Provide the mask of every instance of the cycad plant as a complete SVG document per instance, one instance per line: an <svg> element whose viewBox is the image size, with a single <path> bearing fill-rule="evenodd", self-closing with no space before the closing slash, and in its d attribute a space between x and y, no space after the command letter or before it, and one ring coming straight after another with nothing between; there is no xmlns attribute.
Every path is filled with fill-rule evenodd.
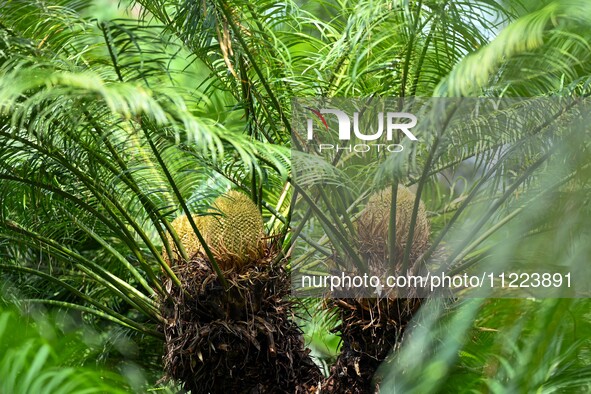
<svg viewBox="0 0 591 394"><path fill-rule="evenodd" d="M106 3L88 0L5 0L0 7L0 244L2 281L19 290L4 294L24 305L41 304L51 310L68 310L107 336L102 363L112 367L122 358L115 350L118 335L130 339L139 349L133 361L145 368L151 386L166 371L194 392L221 391L225 388L279 392L306 390L416 392L487 390L492 392L588 390L588 318L583 300L514 300L424 301L412 304L390 340L382 344L368 371L357 361L366 351L355 347L323 379L304 348L299 329L311 317L322 320L306 338L318 338L321 330L347 329L338 306L313 298L295 305L288 295L290 270L317 270L355 242L348 238L369 191L410 186L416 196L408 237L412 240L421 200L429 217L431 232L428 249L411 259L422 264L442 261L454 270L538 261L541 268L568 269L578 278L589 277L582 262L589 254L589 137L584 111L590 76L591 7L586 0L556 0L534 5L517 1L436 1L284 2L141 0L120 5L117 17L101 11ZM355 157L334 160L322 175L331 174L329 189L313 190L314 183L294 184L290 160L291 134L298 129L292 98L413 97L457 99L461 108L475 108L479 101L463 97L520 98L461 127L422 133L423 142L355 174ZM244 271L226 269L214 244L221 241L205 230L204 222L224 220L216 200L231 188L249 197L264 219L265 255L249 260ZM197 301L196 328L212 328L212 322L240 338L245 354L223 359L228 343L212 340L199 343L200 330L183 348L188 359L180 373L174 352L162 360L169 327L180 317L169 314L184 299ZM199 243L197 255L189 253L172 221L184 214L189 235ZM249 296L266 303L258 311L276 310L270 319L244 310ZM366 180L364 186L344 195L341 176ZM298 222L297 201L323 208ZM258 381L257 362L274 369ZM323 229L324 238L317 241L305 226ZM409 267L410 245L401 256L401 264ZM205 367L222 374L214 379L198 369ZM209 344L216 362L201 351ZM391 225L387 250L394 250ZM274 342L283 338L277 356ZM310 343L316 353L322 344Z"/></svg>

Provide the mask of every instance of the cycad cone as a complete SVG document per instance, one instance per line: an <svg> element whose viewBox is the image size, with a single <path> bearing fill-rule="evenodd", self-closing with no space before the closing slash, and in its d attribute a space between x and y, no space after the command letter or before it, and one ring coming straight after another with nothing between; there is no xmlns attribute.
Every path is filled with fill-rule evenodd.
<svg viewBox="0 0 591 394"><path fill-rule="evenodd" d="M215 199L207 216L193 216L194 221L218 263L222 269L229 269L243 266L247 262L262 257L264 250L263 239L264 235L263 220L261 214L256 206L248 196L236 191L231 191ZM181 215L171 223L190 258L199 252L203 252L203 248L193 230L186 215ZM168 261L165 251L164 258ZM168 239L172 246L172 241Z"/></svg>
<svg viewBox="0 0 591 394"><path fill-rule="evenodd" d="M263 240L264 234L263 219L257 207L248 196L236 191L231 191L216 199L212 205L212 215L208 216L207 224L205 228L204 237L221 267L225 269L235 267L240 267L249 261L258 259L262 257L264 250Z"/></svg>
<svg viewBox="0 0 591 394"><path fill-rule="evenodd" d="M201 250L201 245L192 228L186 215L181 215L173 220L171 226L173 227L189 258L193 257L195 254ZM205 226L208 217L192 215L197 228L201 231ZM174 243L171 236L167 235L168 241L176 258L179 258L180 252ZM163 257L166 263L170 265L168 255L165 250L162 251Z"/></svg>
<svg viewBox="0 0 591 394"><path fill-rule="evenodd" d="M383 260L388 254L388 233L392 196L391 186L371 195L357 222L359 242L362 253ZM409 237L411 218L416 195L405 186L399 185L397 189L396 210L396 241L395 252L397 261L401 259L404 253ZM416 258L427 249L430 232L430 227L423 202L421 200L418 210L410 254L411 258Z"/></svg>

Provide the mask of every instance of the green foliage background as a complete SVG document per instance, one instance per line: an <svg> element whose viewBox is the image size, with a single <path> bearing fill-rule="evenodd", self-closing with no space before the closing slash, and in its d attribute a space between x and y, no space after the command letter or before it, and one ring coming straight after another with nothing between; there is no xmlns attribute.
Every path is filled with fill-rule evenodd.
<svg viewBox="0 0 591 394"><path fill-rule="evenodd" d="M48 392L175 390L160 386L162 339L156 327L162 320L155 298L163 293L159 275L174 276L160 255L173 218L184 212L205 212L214 197L231 186L247 192L262 209L268 232L285 238L285 252L290 246L290 115L292 97L465 97L579 97L588 95L591 72L591 4L586 0L559 0L542 2L434 0L277 2L232 0L140 0L106 12L106 3L86 0L5 0L0 7L0 263L2 298L0 324L0 388L6 392L28 392L43 385ZM488 299L444 303L436 300L425 305L398 352L383 366L385 392L588 392L591 365L589 300L585 299L511 300ZM442 229L453 214L478 186L477 177L454 185L432 182L438 176L460 173L459 163L478 157L474 169L491 167L506 146L515 147L511 158L499 165L494 178L521 193L535 193L539 189L518 179L543 158L542 142L526 130L517 130L503 144L479 145L483 135L475 131L473 140L430 161L429 151L412 151L413 167L390 162L401 181L426 188L423 196L437 229ZM589 216L589 138L582 138L565 179L554 179L567 197L561 208L527 229L552 225L553 234L565 234L571 259L588 262L589 227L583 224ZM308 303L315 323L304 322L313 349L320 358L329 360L335 350L334 338L326 338L327 331L337 323L312 300ZM460 256L485 265L491 259L485 244ZM577 222L560 222L570 202L579 212ZM501 203L491 214L497 224L512 213ZM510 239L523 233L518 225L500 239Z"/></svg>

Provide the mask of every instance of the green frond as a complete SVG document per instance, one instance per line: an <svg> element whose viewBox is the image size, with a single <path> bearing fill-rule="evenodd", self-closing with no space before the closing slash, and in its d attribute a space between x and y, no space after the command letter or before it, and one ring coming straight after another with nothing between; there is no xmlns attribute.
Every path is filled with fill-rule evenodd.
<svg viewBox="0 0 591 394"><path fill-rule="evenodd" d="M21 394L33 392L40 393L100 393L104 392L119 393L129 393L125 380L119 375L99 368L92 368L76 366L65 367L61 364L65 358L64 345L80 347L81 341L70 338L56 338L40 332L40 327L33 324L24 323L23 319L11 311L2 309L0 313L0 377L0 388L3 392Z"/></svg>
<svg viewBox="0 0 591 394"><path fill-rule="evenodd" d="M587 76L589 71L586 66L589 50L588 43L589 27L591 11L589 3L585 1L553 1L541 9L523 16L505 28L488 44L473 54L462 60L436 90L437 96L452 96L477 94L485 88L490 89L490 95L514 88L517 95L524 96L537 94L545 95L561 91L568 82L577 79L583 71ZM532 93L532 86L537 85L543 88ZM529 86L529 94L525 90L519 85Z"/></svg>

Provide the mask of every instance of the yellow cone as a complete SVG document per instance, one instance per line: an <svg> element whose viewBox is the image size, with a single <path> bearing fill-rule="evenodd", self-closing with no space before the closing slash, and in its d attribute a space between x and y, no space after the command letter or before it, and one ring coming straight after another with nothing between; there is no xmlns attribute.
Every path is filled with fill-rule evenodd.
<svg viewBox="0 0 591 394"><path fill-rule="evenodd" d="M388 231L392 197L391 186L371 195L357 222L359 241L361 252L382 259L388 254ZM397 260L403 255L408 240L412 213L416 195L405 186L399 185L397 193L396 208L396 244L395 251ZM427 249L430 232L430 227L423 202L421 200L417 216L411 250L411 257L417 257Z"/></svg>

